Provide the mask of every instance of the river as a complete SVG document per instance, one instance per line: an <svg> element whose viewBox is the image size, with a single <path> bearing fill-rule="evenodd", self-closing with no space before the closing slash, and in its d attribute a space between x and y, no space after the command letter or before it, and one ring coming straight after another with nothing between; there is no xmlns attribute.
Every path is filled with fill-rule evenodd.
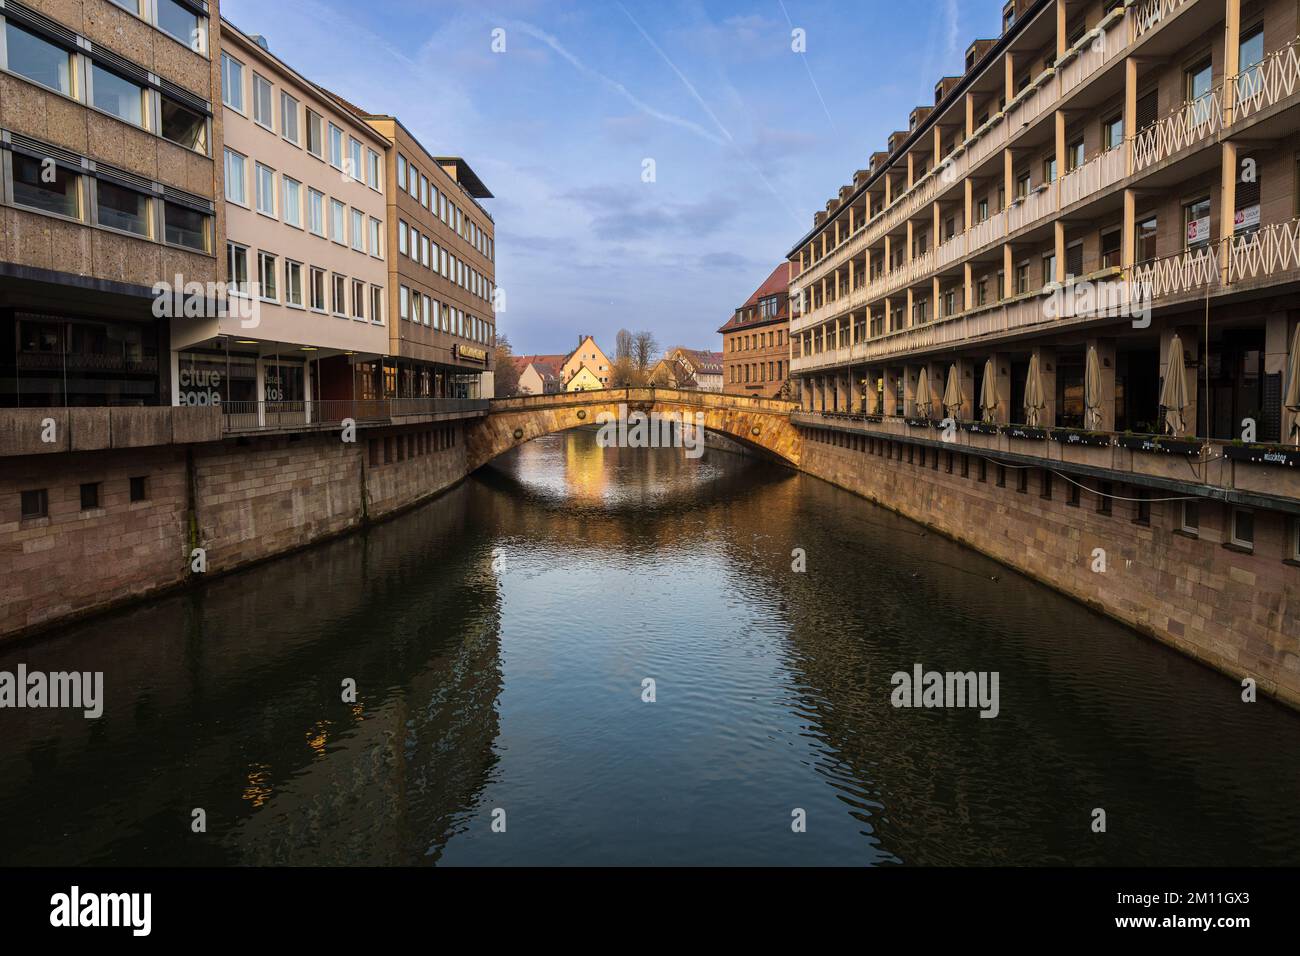
<svg viewBox="0 0 1300 956"><path fill-rule="evenodd" d="M1243 704L1238 684L974 553L836 488L778 466L712 449L695 461L676 449L601 449L589 430L533 440L426 505L361 533L0 651L0 669L103 671L106 703L100 720L67 711L0 711L0 864L426 864L1247 865L1295 863L1300 853L1300 716L1268 700ZM969 708L895 708L893 674L927 670L997 673L997 717Z"/></svg>

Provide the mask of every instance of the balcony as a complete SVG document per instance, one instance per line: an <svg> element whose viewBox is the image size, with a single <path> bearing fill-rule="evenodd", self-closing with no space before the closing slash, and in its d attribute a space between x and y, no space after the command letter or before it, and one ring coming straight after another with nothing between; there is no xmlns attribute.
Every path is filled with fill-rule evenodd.
<svg viewBox="0 0 1300 956"><path fill-rule="evenodd" d="M1123 180L1126 174L1126 150L1122 144L1102 153L1066 174L1059 183L1060 194L1058 209L1063 210L1078 202L1091 198L1103 190Z"/></svg>
<svg viewBox="0 0 1300 956"><path fill-rule="evenodd" d="M1286 46L1266 56L1259 65L1236 76L1232 85L1234 106L1233 113L1234 124L1252 117L1300 92L1300 37Z"/></svg>
<svg viewBox="0 0 1300 956"><path fill-rule="evenodd" d="M1163 24L1178 14L1183 8L1191 5L1195 0L1144 0L1136 5L1131 21L1130 42L1136 42L1153 32Z"/></svg>
<svg viewBox="0 0 1300 956"><path fill-rule="evenodd" d="M349 419L359 427L372 427L430 422L475 413L485 413L488 407L487 399L412 398L403 399L288 401L228 401L221 404L222 432L231 435L255 433L337 430Z"/></svg>
<svg viewBox="0 0 1300 956"><path fill-rule="evenodd" d="M1187 102L1137 134L1133 141L1133 168L1135 173L1149 168L1190 148L1207 142L1223 130L1223 87L1219 86L1193 101Z"/></svg>

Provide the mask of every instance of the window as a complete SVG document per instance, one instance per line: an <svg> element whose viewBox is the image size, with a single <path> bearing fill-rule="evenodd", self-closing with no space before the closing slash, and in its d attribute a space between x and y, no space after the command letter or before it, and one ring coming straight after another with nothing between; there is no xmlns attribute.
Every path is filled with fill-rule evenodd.
<svg viewBox="0 0 1300 956"><path fill-rule="evenodd" d="M302 264L292 260L285 260L285 301L286 305L299 307L303 306Z"/></svg>
<svg viewBox="0 0 1300 956"><path fill-rule="evenodd" d="M1055 157L1047 159L1044 163L1044 172L1043 179L1045 183L1055 182L1057 175L1057 161Z"/></svg>
<svg viewBox="0 0 1300 956"><path fill-rule="evenodd" d="M369 250L371 255L381 259L383 254L382 245L382 223L378 220L371 218L369 221Z"/></svg>
<svg viewBox="0 0 1300 956"><path fill-rule="evenodd" d="M326 237L325 227L324 194L309 187L308 192L308 220L309 230L314 234L321 237Z"/></svg>
<svg viewBox="0 0 1300 956"><path fill-rule="evenodd" d="M363 157L363 145L356 139L349 137L349 167L347 171L350 177L359 182L364 174Z"/></svg>
<svg viewBox="0 0 1300 956"><path fill-rule="evenodd" d="M297 100L286 92L281 92L281 128L283 138L296 145L300 145L299 115L299 104Z"/></svg>
<svg viewBox="0 0 1300 956"><path fill-rule="evenodd" d="M61 166L55 165L52 169L53 181L46 181L49 177L40 161L14 152L12 156L13 170L13 197L16 204L41 211L81 219L80 176Z"/></svg>
<svg viewBox="0 0 1300 956"><path fill-rule="evenodd" d="M258 252L258 271L259 293L261 298L268 301L278 301L277 278L278 259L275 255L265 252Z"/></svg>
<svg viewBox="0 0 1300 956"><path fill-rule="evenodd" d="M1124 138L1123 113L1111 117L1103 122L1102 136L1104 149L1109 150L1122 145Z"/></svg>
<svg viewBox="0 0 1300 956"><path fill-rule="evenodd" d="M129 478L129 499L131 503L141 502L147 500L147 477L143 476L135 476Z"/></svg>
<svg viewBox="0 0 1300 956"><path fill-rule="evenodd" d="M399 220L398 238L399 240L399 253L402 255L409 255L409 228L405 222Z"/></svg>
<svg viewBox="0 0 1300 956"><path fill-rule="evenodd" d="M341 170L343 169L344 149L344 136L343 131L332 123L328 126L329 134L329 160L332 165Z"/></svg>
<svg viewBox="0 0 1300 956"><path fill-rule="evenodd" d="M1098 490L1096 510L1098 514L1108 516L1112 514L1112 507L1113 485L1109 482L1101 482Z"/></svg>
<svg viewBox="0 0 1300 956"><path fill-rule="evenodd" d="M360 320L365 320L365 305L366 301L365 286L364 281L353 279L352 287L353 317Z"/></svg>
<svg viewBox="0 0 1300 956"><path fill-rule="evenodd" d="M1065 273L1067 280L1080 277L1083 273L1083 257L1084 249L1082 241L1077 241L1067 246L1065 265Z"/></svg>
<svg viewBox="0 0 1300 956"><path fill-rule="evenodd" d="M404 155L398 152L397 159L397 184L400 189L405 190L408 176L408 164Z"/></svg>
<svg viewBox="0 0 1300 956"><path fill-rule="evenodd" d="M346 301L347 289L346 277L334 273L332 277L332 309L334 314L341 317L347 317L347 305Z"/></svg>
<svg viewBox="0 0 1300 956"><path fill-rule="evenodd" d="M326 311L326 297L325 274L324 269L310 268L310 308L315 311L322 312Z"/></svg>
<svg viewBox="0 0 1300 956"><path fill-rule="evenodd" d="M1239 48L1239 69L1238 82L1239 96L1249 96L1261 91L1262 75L1260 68L1264 58L1264 43L1262 23L1242 32Z"/></svg>
<svg viewBox="0 0 1300 956"><path fill-rule="evenodd" d="M232 242L227 242L227 250L229 291L234 294L247 294L249 282L248 275L248 249Z"/></svg>
<svg viewBox="0 0 1300 956"><path fill-rule="evenodd" d="M423 324L427 327L431 325L432 310L432 302L431 297L427 295L422 295L423 305Z"/></svg>
<svg viewBox="0 0 1300 956"><path fill-rule="evenodd" d="M259 163L255 163L257 212L270 216L275 216L275 179L274 170Z"/></svg>
<svg viewBox="0 0 1300 956"><path fill-rule="evenodd" d="M208 125L206 116L164 95L161 98L161 135L168 140L205 155L208 155Z"/></svg>
<svg viewBox="0 0 1300 956"><path fill-rule="evenodd" d="M978 204L977 219L980 223L987 221L989 217L989 202L987 198L980 200Z"/></svg>
<svg viewBox="0 0 1300 956"><path fill-rule="evenodd" d="M1024 199L1029 193L1031 186L1031 175L1027 172L1022 174L1016 179L1014 196L1017 200Z"/></svg>
<svg viewBox="0 0 1300 956"><path fill-rule="evenodd" d="M340 244L346 244L345 230L346 226L346 204L334 199L330 199L330 240Z"/></svg>
<svg viewBox="0 0 1300 956"><path fill-rule="evenodd" d="M34 82L69 96L73 95L72 77L74 57L65 49L21 28L11 21L5 21L5 39L7 46L6 66L12 72Z"/></svg>
<svg viewBox="0 0 1300 956"><path fill-rule="evenodd" d="M246 158L228 147L225 150L225 200L247 207L248 203L246 188Z"/></svg>
<svg viewBox="0 0 1300 956"><path fill-rule="evenodd" d="M221 56L222 76L222 100L224 104L242 114L245 110L244 101L244 82L243 77L244 65L223 52Z"/></svg>
<svg viewBox="0 0 1300 956"><path fill-rule="evenodd" d="M307 131L307 148L310 153L318 158L324 159L323 118L309 108L305 110Z"/></svg>
<svg viewBox="0 0 1300 956"><path fill-rule="evenodd" d="M145 237L151 237L152 232L150 215L151 201L149 196L131 189L103 180L98 180L97 188L98 225L121 230Z"/></svg>
<svg viewBox="0 0 1300 956"><path fill-rule="evenodd" d="M1057 259L1053 252L1042 257L1042 285L1046 286L1056 281L1056 269Z"/></svg>
<svg viewBox="0 0 1300 956"><path fill-rule="evenodd" d="M144 114L145 92L143 87L104 68L97 63L92 63L90 67L92 91L92 106L136 126L144 126Z"/></svg>
<svg viewBox="0 0 1300 956"><path fill-rule="evenodd" d="M84 483L80 485L80 506L82 511L98 509L100 496L100 485L96 482Z"/></svg>
<svg viewBox="0 0 1300 956"><path fill-rule="evenodd" d="M1230 536L1231 544L1237 547L1253 550L1255 541L1254 518L1254 513L1248 509L1240 508L1233 508L1231 515L1231 532Z"/></svg>
<svg viewBox="0 0 1300 956"><path fill-rule="evenodd" d="M371 303L371 319L372 323L379 324L383 324L383 289L379 287L373 286L370 289Z"/></svg>
<svg viewBox="0 0 1300 956"><path fill-rule="evenodd" d="M1081 138L1067 145L1066 156L1066 170L1071 171L1085 164L1085 141Z"/></svg>
<svg viewBox="0 0 1300 956"><path fill-rule="evenodd" d="M1288 549L1287 561L1295 562L1300 562L1300 518L1292 518L1289 526Z"/></svg>
<svg viewBox="0 0 1300 956"><path fill-rule="evenodd" d="M381 190L381 164L379 154L372 150L368 150L367 182L370 187L376 190Z"/></svg>
<svg viewBox="0 0 1300 956"><path fill-rule="evenodd" d="M48 489L36 489L34 490L26 490L21 492L21 516L23 520L47 517L48 513Z"/></svg>
<svg viewBox="0 0 1300 956"><path fill-rule="evenodd" d="M1121 241L1122 235L1120 230L1113 230L1100 235L1100 264L1103 269L1118 268L1121 264Z"/></svg>
<svg viewBox="0 0 1300 956"><path fill-rule="evenodd" d="M1067 506L1079 508L1081 499L1081 491L1079 485L1072 481L1068 484L1067 495Z"/></svg>
<svg viewBox="0 0 1300 956"><path fill-rule="evenodd" d="M351 209L351 244L353 249L361 252L365 252L365 237L366 233L365 222L366 217L361 210Z"/></svg>
<svg viewBox="0 0 1300 956"><path fill-rule="evenodd" d="M172 0L156 0L157 27L197 52L203 53L206 49L206 18Z"/></svg>
<svg viewBox="0 0 1300 956"><path fill-rule="evenodd" d="M429 184L426 176L421 173L420 180L420 200L422 205L426 208L428 207L428 188Z"/></svg>
<svg viewBox="0 0 1300 956"><path fill-rule="evenodd" d="M272 86L270 82L254 72L253 76L254 112L254 121L267 129L274 130L274 120L272 110Z"/></svg>
<svg viewBox="0 0 1300 956"><path fill-rule="evenodd" d="M1016 284L1016 295L1028 294L1030 281L1029 276L1029 262L1020 263L1016 268L1015 278Z"/></svg>
<svg viewBox="0 0 1300 956"><path fill-rule="evenodd" d="M1135 263L1143 263L1155 259L1157 254L1157 243L1158 221L1157 217L1152 217L1139 221L1136 227L1137 233L1135 240Z"/></svg>
<svg viewBox="0 0 1300 956"><path fill-rule="evenodd" d="M1186 240L1186 248L1191 249L1207 246L1211 240L1210 233L1210 200L1207 196L1184 205L1184 216Z"/></svg>
<svg viewBox="0 0 1300 956"><path fill-rule="evenodd" d="M1136 496L1134 523L1145 526L1149 526L1151 513L1151 503L1149 499L1149 493L1144 490L1137 490L1134 495Z"/></svg>
<svg viewBox="0 0 1300 956"><path fill-rule="evenodd" d="M203 212L172 202L164 201L164 235L166 243L185 247L201 252L207 252L209 248L209 216Z"/></svg>
<svg viewBox="0 0 1300 956"><path fill-rule="evenodd" d="M410 317L410 290L404 285L399 287L399 315L400 319L409 321Z"/></svg>
<svg viewBox="0 0 1300 956"><path fill-rule="evenodd" d="M302 228L302 188L299 182L287 176L282 176L283 195L282 202L282 216L285 223L295 227Z"/></svg>

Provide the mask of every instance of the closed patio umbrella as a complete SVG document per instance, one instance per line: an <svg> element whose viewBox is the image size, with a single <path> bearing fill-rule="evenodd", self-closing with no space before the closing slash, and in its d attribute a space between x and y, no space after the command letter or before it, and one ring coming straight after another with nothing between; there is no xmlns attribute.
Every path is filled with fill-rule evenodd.
<svg viewBox="0 0 1300 956"><path fill-rule="evenodd" d="M1031 427L1039 427L1042 410L1046 407L1038 357L1036 353L1031 356L1026 382L1024 402L1025 409L1025 424Z"/></svg>
<svg viewBox="0 0 1300 956"><path fill-rule="evenodd" d="M995 422L995 413L998 406L997 390L995 378L995 366L992 356L987 361L985 366L981 393L981 407L983 411L983 422L990 423Z"/></svg>
<svg viewBox="0 0 1300 956"><path fill-rule="evenodd" d="M934 405L932 392L930 387L928 370L927 366L922 366L918 378L916 402L921 416L927 419L931 418Z"/></svg>
<svg viewBox="0 0 1300 956"><path fill-rule="evenodd" d="M1284 405L1288 413L1287 432L1288 440L1300 446L1300 325L1298 325L1294 334L1288 359L1288 385L1284 401Z"/></svg>
<svg viewBox="0 0 1300 956"><path fill-rule="evenodd" d="M1160 396L1160 404L1165 410L1165 419L1166 429L1173 437L1179 437L1186 430L1183 413L1188 404L1188 389L1183 348L1180 337L1175 333L1170 344L1166 373Z"/></svg>
<svg viewBox="0 0 1300 956"><path fill-rule="evenodd" d="M963 402L963 398L960 386L958 367L954 362L950 367L943 398L943 402L947 415L954 420L959 419Z"/></svg>
<svg viewBox="0 0 1300 956"><path fill-rule="evenodd" d="M1085 380L1085 427L1089 430L1100 430L1102 423L1102 385L1100 363L1095 346L1091 346L1088 350L1086 361Z"/></svg>

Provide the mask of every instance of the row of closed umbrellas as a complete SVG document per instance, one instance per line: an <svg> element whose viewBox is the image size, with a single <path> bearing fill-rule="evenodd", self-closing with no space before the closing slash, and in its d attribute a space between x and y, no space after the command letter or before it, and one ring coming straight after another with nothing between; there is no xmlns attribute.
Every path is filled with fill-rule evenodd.
<svg viewBox="0 0 1300 956"><path fill-rule="evenodd" d="M1169 347L1167 369L1160 396L1160 405L1165 411L1165 430L1170 436L1181 437L1187 430L1184 412L1190 403L1186 364L1181 338L1175 333ZM917 407L923 417L932 418L937 408L942 407L948 416L956 420L964 403L957 364L950 366L942 398L936 401L927 367L921 367L917 388ZM1088 430L1099 431L1103 423L1101 366L1096 348L1090 345L1087 353L1084 380L1085 426ZM1288 440L1300 445L1300 326L1297 326L1289 355L1288 386L1284 402L1287 412ZM1024 394L1025 425L1038 428L1047 405L1037 354L1030 359ZM1000 403L996 385L994 361L989 357L985 366L979 402L984 423L994 423Z"/></svg>

